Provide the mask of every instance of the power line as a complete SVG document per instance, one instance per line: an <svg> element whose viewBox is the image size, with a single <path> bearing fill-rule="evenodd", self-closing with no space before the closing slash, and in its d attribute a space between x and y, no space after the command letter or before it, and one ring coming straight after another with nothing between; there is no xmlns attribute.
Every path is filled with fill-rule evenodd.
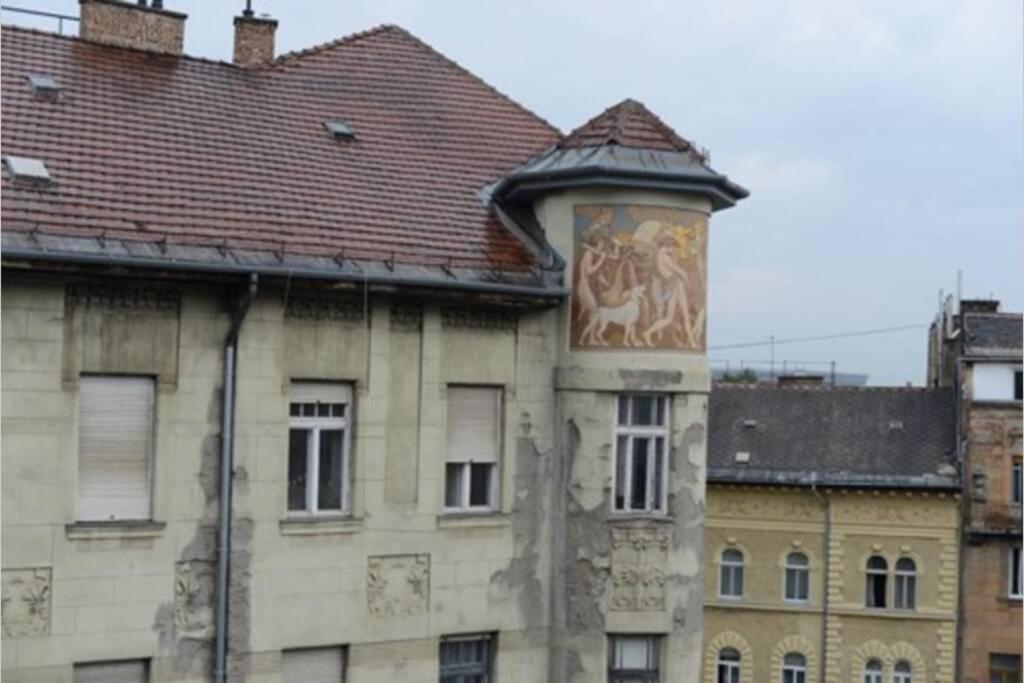
<svg viewBox="0 0 1024 683"><path fill-rule="evenodd" d="M919 330L929 325L916 324L851 332L786 339L774 339L766 341L751 342L707 347L709 351L744 348L771 346L783 344L828 340L866 336L911 330Z"/></svg>

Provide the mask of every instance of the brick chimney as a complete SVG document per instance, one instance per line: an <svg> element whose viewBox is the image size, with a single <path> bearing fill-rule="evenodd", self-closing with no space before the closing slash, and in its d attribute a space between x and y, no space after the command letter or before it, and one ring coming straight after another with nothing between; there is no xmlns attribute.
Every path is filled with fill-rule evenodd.
<svg viewBox="0 0 1024 683"><path fill-rule="evenodd" d="M1000 301L993 299L963 299L960 303L960 309L961 313L998 313L1000 308Z"/></svg>
<svg viewBox="0 0 1024 683"><path fill-rule="evenodd" d="M254 16L250 1L247 5L241 16L235 17L234 21L235 29L233 62L237 65L244 67L251 67L263 65L273 60L275 56L275 35L278 22L274 19Z"/></svg>
<svg viewBox="0 0 1024 683"><path fill-rule="evenodd" d="M187 15L163 9L163 0L153 0L150 7L145 0L139 0L135 3L118 0L80 0L80 38L119 46L170 54L179 55L183 53L184 27Z"/></svg>

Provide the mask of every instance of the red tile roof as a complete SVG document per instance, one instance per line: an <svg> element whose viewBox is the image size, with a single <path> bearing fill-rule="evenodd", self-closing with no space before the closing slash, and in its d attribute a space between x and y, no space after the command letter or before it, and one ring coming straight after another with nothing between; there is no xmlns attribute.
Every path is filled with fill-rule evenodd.
<svg viewBox="0 0 1024 683"><path fill-rule="evenodd" d="M265 68L247 70L225 63L116 48L26 29L2 28L2 153L44 160L55 182L50 188L25 187L3 174L3 229L73 236L260 249L402 263L516 271L533 264L532 252L498 221L480 197L481 188L558 140L559 131L398 27L384 26L316 48L284 56ZM25 79L29 75L52 75L64 89L58 102L37 98ZM357 135L353 142L334 140L322 125L329 119L344 119Z"/></svg>
<svg viewBox="0 0 1024 683"><path fill-rule="evenodd" d="M612 145L635 148L696 153L700 157L704 156L691 142L683 138L638 101L626 99L603 112L567 135L557 146L566 149L595 146Z"/></svg>

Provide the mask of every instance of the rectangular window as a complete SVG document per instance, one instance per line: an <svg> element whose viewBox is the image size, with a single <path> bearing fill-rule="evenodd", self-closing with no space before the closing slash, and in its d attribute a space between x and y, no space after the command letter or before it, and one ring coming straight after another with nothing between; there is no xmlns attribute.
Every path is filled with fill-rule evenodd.
<svg viewBox="0 0 1024 683"><path fill-rule="evenodd" d="M1021 599L1024 595L1022 591L1022 585L1024 585L1024 577L1022 577L1021 547L1015 547L1010 549L1009 553L1008 572L1009 577L1008 586L1008 593L1011 598Z"/></svg>
<svg viewBox="0 0 1024 683"><path fill-rule="evenodd" d="M289 399L289 432L287 508L291 514L343 514L349 510L349 488L352 394L351 385L304 382L292 382Z"/></svg>
<svg viewBox="0 0 1024 683"><path fill-rule="evenodd" d="M148 660L126 660L121 661L75 664L73 668L73 683L145 683L148 679Z"/></svg>
<svg viewBox="0 0 1024 683"><path fill-rule="evenodd" d="M635 636L615 635L609 637L609 662L608 679L609 683L658 683L660 654L659 649L659 636Z"/></svg>
<svg viewBox="0 0 1024 683"><path fill-rule="evenodd" d="M78 519L83 521L142 520L151 518L151 487L155 398L153 379L138 377L86 376L79 379L79 422Z"/></svg>
<svg viewBox="0 0 1024 683"><path fill-rule="evenodd" d="M287 650L282 652L282 664L281 679L282 683L344 683L345 677L345 651L343 647L322 647Z"/></svg>
<svg viewBox="0 0 1024 683"><path fill-rule="evenodd" d="M440 646L440 683L489 683L492 679L492 664L494 656L495 638L489 635L475 635L460 637L448 637L443 639Z"/></svg>
<svg viewBox="0 0 1024 683"><path fill-rule="evenodd" d="M614 506L615 511L628 512L657 512L662 513L666 511L667 466L669 398L664 396L646 395L619 395L617 399L617 423L615 431Z"/></svg>
<svg viewBox="0 0 1024 683"><path fill-rule="evenodd" d="M454 511L489 511L497 508L498 470L501 449L502 407L502 389L493 387L448 386L447 440L448 444L445 478L445 508Z"/></svg>
<svg viewBox="0 0 1024 683"><path fill-rule="evenodd" d="M1022 468L1022 461L1018 459L1014 461L1012 465L1011 482L1012 491L1011 492L1011 500L1013 505L1017 506L1021 506L1024 499L1024 494L1022 494Z"/></svg>
<svg viewBox="0 0 1024 683"><path fill-rule="evenodd" d="M995 654L990 654L989 658L990 662L989 671L990 669L990 683L1021 683L1021 659L1020 655Z"/></svg>
<svg viewBox="0 0 1024 683"><path fill-rule="evenodd" d="M1018 370L1014 372L1014 396L1015 400L1020 400L1024 399L1024 371Z"/></svg>

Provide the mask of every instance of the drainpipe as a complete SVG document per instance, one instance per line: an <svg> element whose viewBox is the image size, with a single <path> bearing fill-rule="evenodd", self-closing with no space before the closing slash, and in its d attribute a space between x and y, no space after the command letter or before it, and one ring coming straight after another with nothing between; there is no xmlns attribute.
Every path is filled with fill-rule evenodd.
<svg viewBox="0 0 1024 683"><path fill-rule="evenodd" d="M254 272L249 279L247 290L239 299L231 321L231 326L225 340L222 385L219 508L218 551L215 616L215 646L214 683L224 683L226 678L228 590L230 546L231 502L233 471L234 410L237 343L240 329L250 306L257 296L258 277Z"/></svg>
<svg viewBox="0 0 1024 683"><path fill-rule="evenodd" d="M968 470L968 457L967 440L964 436L966 428L963 406L964 402L962 391L964 358L957 358L955 366L954 392L955 410L956 467L960 478L961 492L958 526L958 561L955 652L954 677L956 681L962 680L965 618L963 603L966 588L965 583L966 555L968 551L967 529L970 525L972 512L973 488L972 474Z"/></svg>
<svg viewBox="0 0 1024 683"><path fill-rule="evenodd" d="M821 659L819 673L820 683L826 683L826 672L828 655L827 648L827 623L829 612L829 600L828 596L830 567L830 547L832 528L832 512L830 499L819 492L816 484L817 472L812 472L811 483L811 490L825 512L825 531L822 552L822 617L820 641Z"/></svg>

